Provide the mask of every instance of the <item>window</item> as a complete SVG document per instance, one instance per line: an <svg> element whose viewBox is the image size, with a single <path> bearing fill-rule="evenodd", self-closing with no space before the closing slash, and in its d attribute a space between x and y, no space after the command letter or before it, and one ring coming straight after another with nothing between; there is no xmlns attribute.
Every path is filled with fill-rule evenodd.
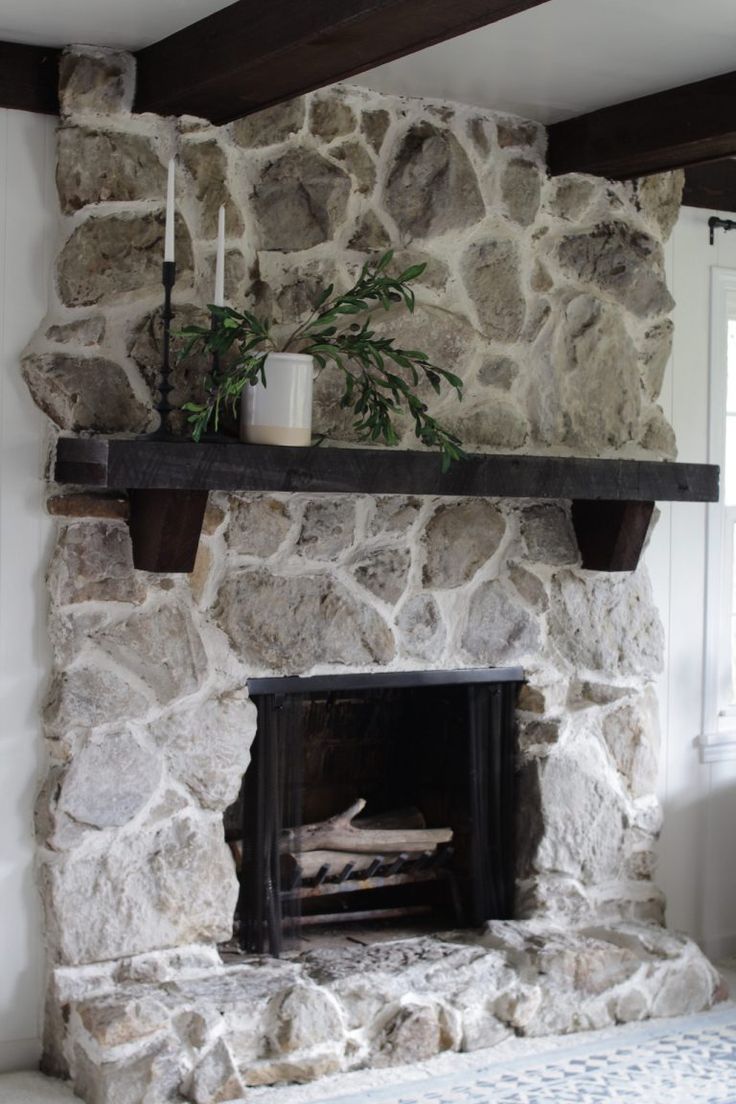
<svg viewBox="0 0 736 1104"><path fill-rule="evenodd" d="M708 527L705 677L703 735L699 741L704 762L736 757L736 270L713 268L711 284L711 301L709 461L721 467L721 501L708 507Z"/></svg>

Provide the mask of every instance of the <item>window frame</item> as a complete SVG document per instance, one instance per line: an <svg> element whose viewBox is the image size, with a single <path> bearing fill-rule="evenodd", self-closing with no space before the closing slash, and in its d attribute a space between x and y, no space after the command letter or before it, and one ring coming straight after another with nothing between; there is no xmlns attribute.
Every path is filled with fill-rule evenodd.
<svg viewBox="0 0 736 1104"><path fill-rule="evenodd" d="M702 762L736 759L736 697L732 665L735 657L732 636L734 557L734 528L736 524L736 506L727 506L724 501L726 448L728 377L728 322L736 319L736 269L713 266L711 270L711 295L708 388L708 462L720 466L721 473L719 501L707 506L706 543L705 645L704 651L702 732L698 740Z"/></svg>

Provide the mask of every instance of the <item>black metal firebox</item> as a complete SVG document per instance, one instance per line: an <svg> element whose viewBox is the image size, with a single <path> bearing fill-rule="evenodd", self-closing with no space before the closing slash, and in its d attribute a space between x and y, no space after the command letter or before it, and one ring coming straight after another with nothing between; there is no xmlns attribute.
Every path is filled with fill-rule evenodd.
<svg viewBox="0 0 736 1104"><path fill-rule="evenodd" d="M235 923L240 945L246 952L279 955L288 936L321 926L408 924L472 927L487 919L512 917L514 893L515 769L514 711L523 672L518 667L476 670L386 673L306 678L253 679L247 684L258 711L257 731L238 803L226 815L226 831L239 861L240 891Z"/></svg>

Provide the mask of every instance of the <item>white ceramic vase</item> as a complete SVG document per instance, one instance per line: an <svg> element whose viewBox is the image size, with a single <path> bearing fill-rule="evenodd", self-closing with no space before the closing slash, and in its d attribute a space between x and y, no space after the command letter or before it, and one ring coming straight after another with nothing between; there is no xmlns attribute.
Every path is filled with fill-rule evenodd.
<svg viewBox="0 0 736 1104"><path fill-rule="evenodd" d="M242 394L240 422L240 436L242 441L251 443L296 446L305 446L311 444L312 402L314 367L313 359L310 355L291 353L269 353L264 366L266 385L246 386Z"/></svg>

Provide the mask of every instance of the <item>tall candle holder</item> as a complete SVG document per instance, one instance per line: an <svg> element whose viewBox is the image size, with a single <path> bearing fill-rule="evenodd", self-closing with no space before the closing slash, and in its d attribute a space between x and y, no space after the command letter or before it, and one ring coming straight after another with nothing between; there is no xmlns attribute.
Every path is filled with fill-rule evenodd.
<svg viewBox="0 0 736 1104"><path fill-rule="evenodd" d="M171 373L170 354L171 322L173 317L172 302L172 293L176 277L176 268L175 261L168 261L164 260L162 268L162 280L164 291L164 303L162 316L163 332L162 362L158 389L159 393L159 400L154 407L160 416L160 424L156 431L150 436L154 439L169 439L173 436L170 424L170 416L174 409L168 399L173 387L170 380Z"/></svg>

